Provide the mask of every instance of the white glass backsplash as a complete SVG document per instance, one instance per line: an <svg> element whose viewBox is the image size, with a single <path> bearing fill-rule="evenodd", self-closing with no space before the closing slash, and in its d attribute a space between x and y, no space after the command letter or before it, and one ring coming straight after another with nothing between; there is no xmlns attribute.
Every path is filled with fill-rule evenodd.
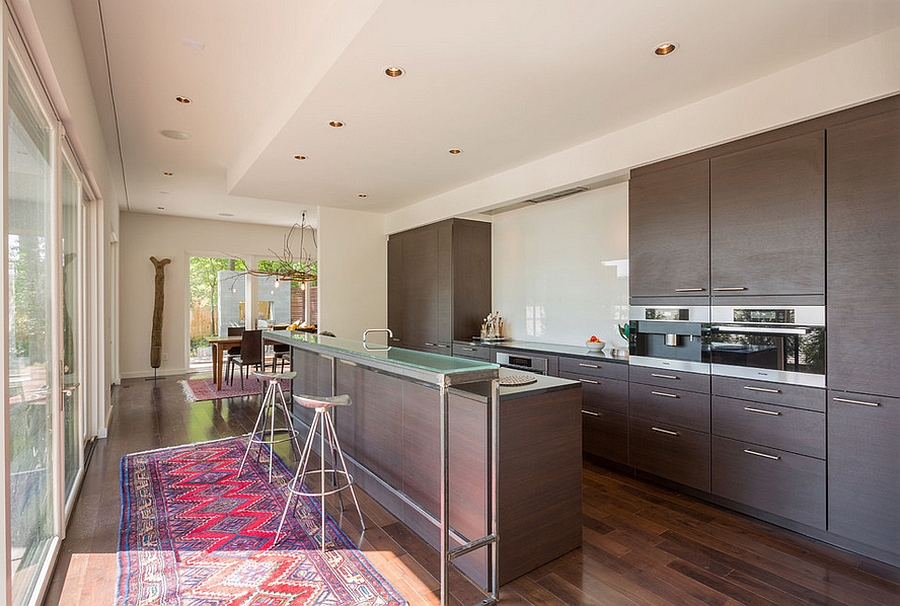
<svg viewBox="0 0 900 606"><path fill-rule="evenodd" d="M627 182L608 187L498 215L493 218L493 292L494 307L504 319L504 336L519 340L576 345L582 344L594 334L614 347L625 348L627 343L618 335L617 325L628 320Z"/></svg>

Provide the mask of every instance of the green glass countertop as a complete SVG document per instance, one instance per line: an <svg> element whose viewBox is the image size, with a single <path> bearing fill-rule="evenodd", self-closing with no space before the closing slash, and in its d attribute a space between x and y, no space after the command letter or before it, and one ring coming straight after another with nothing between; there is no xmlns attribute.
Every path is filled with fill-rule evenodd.
<svg viewBox="0 0 900 606"><path fill-rule="evenodd" d="M493 376L500 367L496 364L463 358L375 344L365 344L361 341L319 335L315 334L282 330L282 331L265 331L265 338L326 354L331 353L339 358L346 357L368 359L380 366L386 363L439 375L465 374L494 371Z"/></svg>

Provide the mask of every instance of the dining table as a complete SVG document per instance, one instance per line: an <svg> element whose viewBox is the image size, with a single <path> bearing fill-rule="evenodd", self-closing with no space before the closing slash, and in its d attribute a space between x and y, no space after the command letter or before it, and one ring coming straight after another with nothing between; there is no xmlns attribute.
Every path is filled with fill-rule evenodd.
<svg viewBox="0 0 900 606"><path fill-rule="evenodd" d="M213 366L212 364L213 377L217 390L221 390L223 371L222 366L223 362L224 352L233 347L240 347L242 339L241 334L232 336L219 336L207 337L207 341L211 344L212 350Z"/></svg>

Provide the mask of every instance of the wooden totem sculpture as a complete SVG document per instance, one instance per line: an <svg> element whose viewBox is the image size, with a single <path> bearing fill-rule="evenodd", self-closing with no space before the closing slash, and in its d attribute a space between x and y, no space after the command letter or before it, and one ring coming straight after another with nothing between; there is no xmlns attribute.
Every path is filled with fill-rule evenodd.
<svg viewBox="0 0 900 606"><path fill-rule="evenodd" d="M162 338L162 328L164 297L164 283L165 279L164 268L171 260L167 258L158 261L155 257L151 256L150 259L155 268L155 286L154 307L152 321L150 356L150 364L152 368L156 369L160 367L161 360Z"/></svg>

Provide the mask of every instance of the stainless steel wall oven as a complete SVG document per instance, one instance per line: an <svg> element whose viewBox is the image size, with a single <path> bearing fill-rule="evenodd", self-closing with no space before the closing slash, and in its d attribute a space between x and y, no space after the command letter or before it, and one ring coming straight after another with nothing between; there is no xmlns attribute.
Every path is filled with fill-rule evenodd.
<svg viewBox="0 0 900 606"><path fill-rule="evenodd" d="M629 355L629 364L709 374L710 370L708 357L709 321L710 308L705 306L683 307L657 306L632 306L630 310Z"/></svg>
<svg viewBox="0 0 900 606"><path fill-rule="evenodd" d="M712 374L751 379L766 380L818 387L825 387L825 306L770 307L764 306L746 306L736 307L712 306L709 336L709 358Z"/></svg>

